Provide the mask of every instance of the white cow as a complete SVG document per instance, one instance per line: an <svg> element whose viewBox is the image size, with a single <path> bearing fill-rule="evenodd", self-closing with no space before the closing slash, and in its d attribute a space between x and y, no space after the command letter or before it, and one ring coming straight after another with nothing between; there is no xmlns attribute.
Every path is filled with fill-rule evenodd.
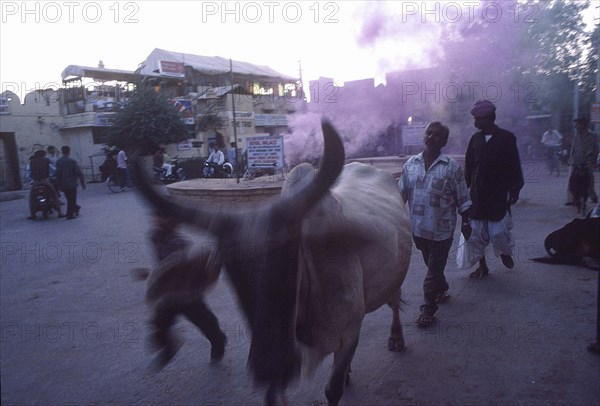
<svg viewBox="0 0 600 406"><path fill-rule="evenodd" d="M302 363L309 368L316 366L327 354L334 353L333 370L325 391L329 404L337 404L342 396L365 314L389 303L392 309L392 324L388 347L395 351L402 350L404 343L398 311L400 289L408 268L412 244L409 214L399 194L395 180L390 174L372 167L355 163L344 166L344 148L333 126L323 122L325 152L319 172L306 164L296 167L289 175L283 187L281 200L262 208L243 212L209 212L167 201L142 180L140 190L156 210L210 232L217 240L215 256L229 276L252 332L249 365L256 382L268 386L266 402L272 405L282 400L286 386L299 375ZM211 328L218 335L218 323Z"/></svg>

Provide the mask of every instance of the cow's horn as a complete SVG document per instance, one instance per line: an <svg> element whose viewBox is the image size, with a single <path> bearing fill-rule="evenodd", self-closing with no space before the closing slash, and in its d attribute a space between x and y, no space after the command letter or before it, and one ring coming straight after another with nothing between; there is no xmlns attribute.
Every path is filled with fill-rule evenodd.
<svg viewBox="0 0 600 406"><path fill-rule="evenodd" d="M298 193L274 204L273 208L283 210L296 216L301 217L326 193L336 180L343 169L345 158L345 152L343 144L339 135L335 129L328 120L323 119L321 124L324 138L324 153L320 168L314 180Z"/></svg>

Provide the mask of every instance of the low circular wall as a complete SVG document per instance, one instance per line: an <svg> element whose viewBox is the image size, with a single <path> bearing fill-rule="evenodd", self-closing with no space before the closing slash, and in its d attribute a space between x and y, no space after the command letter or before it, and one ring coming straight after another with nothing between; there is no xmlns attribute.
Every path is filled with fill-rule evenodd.
<svg viewBox="0 0 600 406"><path fill-rule="evenodd" d="M242 207L257 206L262 203L274 200L279 197L283 183L286 175L278 174L278 175L261 177L250 180L224 179L194 179L175 183L167 186L170 194L178 199L189 201L198 204L209 204L213 207ZM400 177L402 168L409 156L394 156L392 157L381 157L350 159L346 162L358 162L376 167L389 172L397 179ZM464 165L464 155L452 155L463 168Z"/></svg>
<svg viewBox="0 0 600 406"><path fill-rule="evenodd" d="M259 205L265 202L276 199L280 194L284 179L280 175L278 178L274 177L267 177L249 180L225 179L194 179L175 183L167 186L169 193L176 198L197 203L205 203L213 205L218 205L230 207L246 207L253 205Z"/></svg>

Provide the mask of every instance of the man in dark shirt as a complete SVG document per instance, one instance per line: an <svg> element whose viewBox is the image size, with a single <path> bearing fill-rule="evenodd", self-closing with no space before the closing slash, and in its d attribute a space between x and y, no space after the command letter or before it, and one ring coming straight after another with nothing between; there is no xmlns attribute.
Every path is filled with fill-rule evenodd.
<svg viewBox="0 0 600 406"><path fill-rule="evenodd" d="M33 182L30 191L29 199L30 215L28 219L32 220L36 218L35 197L35 192L36 186L43 186L47 188L51 200L54 208L61 218L65 216L61 214L60 203L57 193L55 189L49 180L51 161L46 156L46 151L38 149L30 160L30 176Z"/></svg>
<svg viewBox="0 0 600 406"><path fill-rule="evenodd" d="M495 105L486 99L475 102L471 111L474 118L474 126L480 130L471 137L465 157L465 178L472 202L471 213L471 221L472 233L466 244L467 252L467 264L468 268L479 261L479 267L470 274L470 278L481 278L487 275L489 271L485 259L484 251L486 246L491 243L496 255L500 255L503 264L508 268L514 267L513 254L514 241L511 234L512 224L510 206L516 203L524 183L519 155L514 134L495 125Z"/></svg>
<svg viewBox="0 0 600 406"><path fill-rule="evenodd" d="M583 117L574 120L576 132L573 137L569 157L570 172L569 177L572 175L575 167L581 166L588 175L590 179L587 189L587 194L591 199L593 203L598 203L598 197L595 190L594 183L594 172L599 154L599 149L598 140L595 134L591 133L588 129L588 119ZM568 200L567 205L573 205L575 198L568 187L567 194Z"/></svg>
<svg viewBox="0 0 600 406"><path fill-rule="evenodd" d="M70 157L70 146L64 146L60 149L63 155L57 162L57 181L60 188L63 192L67 201L67 211L66 216L67 220L73 219L79 215L80 206L77 203L77 191L78 183L80 182L83 189L86 189L85 179L76 161Z"/></svg>

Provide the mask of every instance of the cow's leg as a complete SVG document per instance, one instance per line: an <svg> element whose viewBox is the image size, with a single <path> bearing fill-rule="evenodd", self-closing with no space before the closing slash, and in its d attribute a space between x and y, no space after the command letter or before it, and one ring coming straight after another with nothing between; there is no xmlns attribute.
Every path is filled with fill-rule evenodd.
<svg viewBox="0 0 600 406"><path fill-rule="evenodd" d="M398 297L387 304L392 308L392 322L391 327L390 336L388 340L388 350L398 352L405 349L405 343L403 334L402 327L399 316L400 298L400 292L398 292Z"/></svg>
<svg viewBox="0 0 600 406"><path fill-rule="evenodd" d="M211 359L214 361L218 361L222 359L225 351L226 337L221 329L217 318L204 302L202 298L196 298L181 305L181 313L197 326L211 343Z"/></svg>
<svg viewBox="0 0 600 406"><path fill-rule="evenodd" d="M151 336L151 344L160 351L154 362L154 366L158 371L165 367L178 351L180 345L177 339L171 332L171 327L175 322L178 312L175 304L177 300L171 295L165 295L154 307L154 314L151 323L155 329Z"/></svg>
<svg viewBox="0 0 600 406"><path fill-rule="evenodd" d="M175 321L177 316L181 314L185 316L201 330L211 343L211 359L215 360L219 360L223 357L225 348L226 336L221 330L219 326L218 320L214 314L205 304L201 295L167 294L160 299L154 309L154 315L152 322L155 330L151 337L153 345L158 348L160 352L156 360L156 367L161 370L174 356L177 352L180 345L177 339L170 330Z"/></svg>
<svg viewBox="0 0 600 406"><path fill-rule="evenodd" d="M326 386L325 392L329 405L337 405L342 396L346 382L347 382L351 362L358 344L358 333L355 338L341 349L335 352L334 356L332 372L328 383Z"/></svg>
<svg viewBox="0 0 600 406"><path fill-rule="evenodd" d="M269 406L284 405L288 405L287 399L285 395L285 386L283 383L278 381L279 382L274 382L269 385L266 393L265 400L265 405Z"/></svg>

